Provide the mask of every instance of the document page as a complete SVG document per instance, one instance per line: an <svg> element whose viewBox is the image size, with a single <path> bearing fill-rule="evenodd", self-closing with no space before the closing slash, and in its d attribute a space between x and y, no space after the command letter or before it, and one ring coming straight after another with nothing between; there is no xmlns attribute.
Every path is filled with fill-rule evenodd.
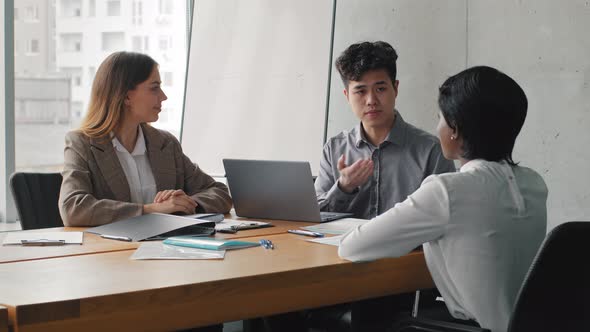
<svg viewBox="0 0 590 332"><path fill-rule="evenodd" d="M335 221L323 223L315 225L303 227L301 228L307 230L327 234L333 234L337 235L344 234L350 230L369 221L370 220L365 219L349 218L344 218Z"/></svg>
<svg viewBox="0 0 590 332"><path fill-rule="evenodd" d="M327 237L312 239L307 240L307 241L312 242L329 245L336 246L338 247L341 239L343 235L339 235L337 236Z"/></svg>
<svg viewBox="0 0 590 332"><path fill-rule="evenodd" d="M130 258L134 260L162 259L173 260L184 260L207 259L224 259L225 254L225 250L212 250L182 247L164 244L158 240L153 242L143 242Z"/></svg>

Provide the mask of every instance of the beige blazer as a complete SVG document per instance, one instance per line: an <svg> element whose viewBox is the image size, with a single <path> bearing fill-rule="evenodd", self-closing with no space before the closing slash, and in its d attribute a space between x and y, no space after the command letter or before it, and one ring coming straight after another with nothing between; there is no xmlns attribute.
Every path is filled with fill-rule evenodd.
<svg viewBox="0 0 590 332"><path fill-rule="evenodd" d="M91 139L79 131L72 131L67 134L65 140L63 180L59 200L60 213L65 226L93 226L105 224L142 214L143 206L131 202L129 185L110 139ZM158 191L173 189L182 189L198 203L198 212L228 213L232 205L227 186L216 181L202 171L182 152L181 145L175 137L167 132L142 124L148 156Z"/></svg>

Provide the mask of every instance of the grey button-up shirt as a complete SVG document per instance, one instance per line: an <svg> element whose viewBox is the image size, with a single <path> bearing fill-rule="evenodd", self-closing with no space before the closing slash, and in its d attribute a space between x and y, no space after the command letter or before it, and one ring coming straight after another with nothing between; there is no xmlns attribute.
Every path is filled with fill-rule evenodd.
<svg viewBox="0 0 590 332"><path fill-rule="evenodd" d="M360 123L350 131L344 131L328 140L324 147L318 177L315 183L315 188L321 211L344 212L352 212L357 218L370 219L392 208L396 203L404 201L409 195L419 188L422 181L429 175L455 171L454 162L444 159L438 139L432 135L405 122L396 110L395 122L387 138L377 147L372 145L365 137ZM372 159L374 163L374 169L373 176L355 192L351 194L341 191L337 183L340 174L337 166L339 157L345 155L346 164L350 165L360 159Z"/></svg>

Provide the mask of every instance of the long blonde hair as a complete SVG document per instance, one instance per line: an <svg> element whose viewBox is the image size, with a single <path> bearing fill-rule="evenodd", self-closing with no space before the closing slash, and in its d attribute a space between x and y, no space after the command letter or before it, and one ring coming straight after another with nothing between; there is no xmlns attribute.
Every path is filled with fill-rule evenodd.
<svg viewBox="0 0 590 332"><path fill-rule="evenodd" d="M145 54L130 52L117 52L108 56L101 64L98 69L93 82L88 110L79 129L83 133L88 136L94 138L106 138L120 123L125 106L125 101L128 91L132 90L139 84L148 79L152 71L157 64L152 58Z"/></svg>

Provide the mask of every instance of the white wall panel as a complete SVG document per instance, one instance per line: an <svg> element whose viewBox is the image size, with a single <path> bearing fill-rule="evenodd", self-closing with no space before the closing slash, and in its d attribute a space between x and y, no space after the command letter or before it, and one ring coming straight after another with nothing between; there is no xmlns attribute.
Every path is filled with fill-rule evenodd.
<svg viewBox="0 0 590 332"><path fill-rule="evenodd" d="M182 142L186 154L211 174L224 174L221 158L232 158L298 160L311 161L313 171L318 168L323 138L329 65L332 7L332 0L258 0L238 1L198 0L195 4L188 72Z"/></svg>

